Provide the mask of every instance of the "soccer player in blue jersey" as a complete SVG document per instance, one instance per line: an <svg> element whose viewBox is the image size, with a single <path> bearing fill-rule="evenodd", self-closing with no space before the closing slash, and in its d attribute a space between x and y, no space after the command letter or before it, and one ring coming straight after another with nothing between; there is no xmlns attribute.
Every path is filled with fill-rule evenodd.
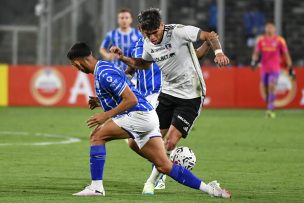
<svg viewBox="0 0 304 203"><path fill-rule="evenodd" d="M213 184L206 184L195 176L188 170L178 165L172 163L167 156L159 129L159 121L156 113L153 108L131 83L123 72L112 63L104 61L99 61L93 56L90 48L84 43L79 42L73 45L68 52L67 56L73 66L79 70L87 74L94 74L95 82L95 90L104 111L93 115L87 121L87 126L91 128L95 127L90 136L90 158L91 184L84 189L73 195L80 196L105 196L105 190L103 186L103 173L106 156L106 151L105 144L109 141L117 139L125 139L130 137L134 139L142 155L147 159L151 161L160 172L168 175L178 182L189 187L200 190L213 196L225 198L230 198L230 194L226 191L218 186Z"/></svg>
<svg viewBox="0 0 304 203"><path fill-rule="evenodd" d="M132 11L126 8L122 8L118 13L118 28L115 29L107 33L105 38L102 42L100 49L100 53L104 60L112 61L114 64L124 70L126 69L127 65L120 61L114 59L112 54L108 52L108 51L111 46L115 46L120 47L126 56L131 56L131 51L130 49L133 43L134 43L141 37L142 37L141 33L136 29L131 27L132 19Z"/></svg>

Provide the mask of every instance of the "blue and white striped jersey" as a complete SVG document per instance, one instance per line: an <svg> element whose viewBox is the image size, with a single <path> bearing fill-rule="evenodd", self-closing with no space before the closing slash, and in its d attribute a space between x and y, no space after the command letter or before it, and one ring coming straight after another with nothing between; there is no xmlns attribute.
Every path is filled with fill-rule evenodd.
<svg viewBox="0 0 304 203"><path fill-rule="evenodd" d="M134 86L128 79L124 73L117 67L112 63L105 61L99 60L96 65L94 70L95 86L96 94L100 101L102 107L104 111L108 111L118 106L122 99L121 95L124 90L126 86L129 86L137 98L138 102L137 104L122 114L128 113L134 111L149 111L153 109L153 108L144 97L139 92Z"/></svg>
<svg viewBox="0 0 304 203"><path fill-rule="evenodd" d="M124 54L126 56L130 57L131 55L131 47L138 39L142 37L141 33L136 29L132 27L129 33L124 33L119 30L119 28L117 28L107 33L106 36L101 45L101 48L110 49L111 46L116 46L120 48ZM127 65L122 62L118 60L113 60L115 61L112 61L115 65L119 67L123 70L125 70L127 66Z"/></svg>
<svg viewBox="0 0 304 203"><path fill-rule="evenodd" d="M152 63L151 67L148 69L139 70L139 69L136 70L137 82L136 88L139 90L142 95L146 97L154 93L159 93L161 89L162 83L162 76L161 72L156 64L157 63ZM144 39L140 38L135 44L132 48L131 56L134 58L142 58L143 50Z"/></svg>

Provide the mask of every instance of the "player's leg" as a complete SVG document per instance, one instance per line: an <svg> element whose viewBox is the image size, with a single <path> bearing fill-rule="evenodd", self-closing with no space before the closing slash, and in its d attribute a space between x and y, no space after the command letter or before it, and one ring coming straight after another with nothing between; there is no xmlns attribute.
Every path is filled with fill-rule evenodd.
<svg viewBox="0 0 304 203"><path fill-rule="evenodd" d="M267 109L269 112L269 116L270 118L274 118L275 117L274 108L275 94L275 90L279 74L280 73L269 73L268 80L268 85L267 90L268 94Z"/></svg>
<svg viewBox="0 0 304 203"><path fill-rule="evenodd" d="M156 111L159 119L160 131L162 135L163 139L164 138L168 131L171 124L174 108L174 104L165 94L161 93L158 98L159 103L157 106ZM166 177L159 173L155 167L153 165L152 170L152 171L145 183L142 194L146 194L151 195L149 194L154 194L154 188L159 189L165 189L165 181ZM170 155L170 152L167 152L168 156Z"/></svg>
<svg viewBox="0 0 304 203"><path fill-rule="evenodd" d="M165 148L169 151L174 149L181 138L186 138L188 134L191 130L195 121L199 116L201 110L201 106L203 102L203 98L194 98L196 99L191 99L187 100L183 99L178 99L177 102L178 104L174 110L171 125L167 133L165 141Z"/></svg>
<svg viewBox="0 0 304 203"><path fill-rule="evenodd" d="M166 151L164 147L162 139L160 137L156 137L149 140L141 149L142 153L144 154L146 158L152 161L155 165L158 171L168 175L176 181L186 186L196 189L200 190L213 196L226 198L230 198L230 193L220 188L219 185L212 182L210 184L206 184L201 180L195 176L192 172L178 165L172 163L166 155Z"/></svg>
<svg viewBox="0 0 304 203"><path fill-rule="evenodd" d="M106 149L105 145L108 141L116 139L124 139L129 137L128 133L121 128L115 123L111 120L102 125L96 127L91 134L90 139L90 145L91 143L90 152L90 165L91 179L92 183L83 190L73 195L80 196L91 196L100 195L104 196L105 192L103 186L103 174L106 156Z"/></svg>

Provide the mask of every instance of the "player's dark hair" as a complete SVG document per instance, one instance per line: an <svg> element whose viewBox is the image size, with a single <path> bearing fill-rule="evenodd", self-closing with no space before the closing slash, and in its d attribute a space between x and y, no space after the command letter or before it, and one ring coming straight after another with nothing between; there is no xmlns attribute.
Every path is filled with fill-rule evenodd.
<svg viewBox="0 0 304 203"><path fill-rule="evenodd" d="M140 29L150 31L158 29L161 23L161 17L159 9L155 8L151 8L144 10L140 12L137 18L139 23Z"/></svg>
<svg viewBox="0 0 304 203"><path fill-rule="evenodd" d="M120 13L125 13L126 12L130 14L132 17L133 13L132 15L132 10L128 8L122 8L118 11L118 15Z"/></svg>
<svg viewBox="0 0 304 203"><path fill-rule="evenodd" d="M74 44L70 49L67 54L67 58L70 60L72 60L76 58L81 58L86 57L92 54L92 52L90 48L86 43L82 42L78 42Z"/></svg>

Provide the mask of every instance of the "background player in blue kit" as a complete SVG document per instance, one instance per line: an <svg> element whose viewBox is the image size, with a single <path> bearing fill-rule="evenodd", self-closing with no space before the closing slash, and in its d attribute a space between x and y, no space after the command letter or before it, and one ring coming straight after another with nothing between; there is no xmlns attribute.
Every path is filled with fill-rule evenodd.
<svg viewBox="0 0 304 203"><path fill-rule="evenodd" d="M95 82L95 90L104 112L94 114L87 121L88 127L96 127L93 131L90 137L90 154L91 184L81 191L73 195L79 196L105 196L105 191L103 185L103 173L106 155L106 150L105 146L106 142L116 139L125 139L131 137L134 139L142 155L153 163L159 172L164 173L168 175L178 182L189 187L200 190L213 196L225 198L230 198L230 193L214 184L206 184L195 176L188 170L178 165L172 163L167 157L159 129L159 121L156 113L154 109L130 82L122 71L111 63L103 61L99 61L93 56L90 48L84 43L77 43L72 46L67 55L72 65L81 71L88 74L94 74Z"/></svg>
<svg viewBox="0 0 304 203"><path fill-rule="evenodd" d="M131 52L131 47L138 39L142 37L141 33L136 28L132 28L131 26L132 20L132 13L130 9L124 8L118 12L117 20L118 24L118 28L114 29L107 33L105 39L102 41L100 49L100 53L102 56L104 60L112 61L114 64L124 70L126 69L127 65L120 61L114 59L112 54L108 52L108 51L111 46L115 46L120 47L123 51L125 55L130 56Z"/></svg>

